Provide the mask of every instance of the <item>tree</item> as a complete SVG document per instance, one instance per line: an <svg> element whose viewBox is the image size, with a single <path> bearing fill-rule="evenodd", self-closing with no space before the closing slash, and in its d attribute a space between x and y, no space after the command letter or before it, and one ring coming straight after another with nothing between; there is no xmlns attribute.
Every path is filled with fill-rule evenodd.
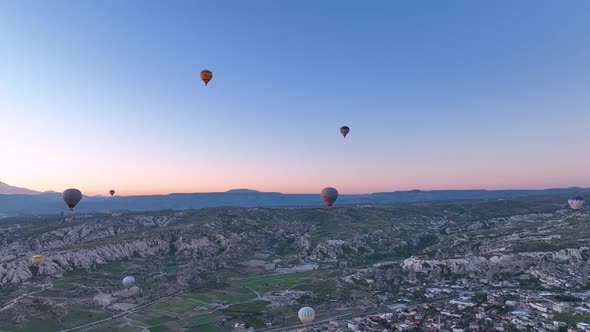
<svg viewBox="0 0 590 332"><path fill-rule="evenodd" d="M485 302L487 301L487 293L483 292L481 293L475 293L473 297L473 298L479 306L480 305Z"/></svg>

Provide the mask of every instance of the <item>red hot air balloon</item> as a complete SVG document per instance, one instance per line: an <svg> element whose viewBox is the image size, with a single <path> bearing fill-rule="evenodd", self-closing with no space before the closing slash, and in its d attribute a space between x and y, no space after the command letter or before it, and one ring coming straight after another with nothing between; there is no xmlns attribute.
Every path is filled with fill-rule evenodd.
<svg viewBox="0 0 590 332"><path fill-rule="evenodd" d="M350 130L348 126L343 126L340 128L340 132L345 139Z"/></svg>

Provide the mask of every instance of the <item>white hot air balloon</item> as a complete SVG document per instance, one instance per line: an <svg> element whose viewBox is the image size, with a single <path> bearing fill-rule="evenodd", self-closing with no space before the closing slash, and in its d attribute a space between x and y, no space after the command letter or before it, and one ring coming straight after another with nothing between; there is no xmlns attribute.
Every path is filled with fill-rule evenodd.
<svg viewBox="0 0 590 332"><path fill-rule="evenodd" d="M132 276L125 276L122 281L123 285L127 288L131 288L135 283L135 278Z"/></svg>
<svg viewBox="0 0 590 332"><path fill-rule="evenodd" d="M583 197L581 196L573 196L575 197L571 197L568 199L568 203L571 208L575 210L580 210L583 208L585 201Z"/></svg>
<svg viewBox="0 0 590 332"><path fill-rule="evenodd" d="M315 318L315 310L310 307L303 307L299 310L298 315L299 318L305 326L311 323Z"/></svg>

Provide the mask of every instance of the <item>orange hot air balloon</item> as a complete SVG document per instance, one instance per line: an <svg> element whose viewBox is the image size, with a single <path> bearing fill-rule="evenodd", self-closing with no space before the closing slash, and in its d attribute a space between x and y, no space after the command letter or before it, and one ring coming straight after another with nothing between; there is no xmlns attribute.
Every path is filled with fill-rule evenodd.
<svg viewBox="0 0 590 332"><path fill-rule="evenodd" d="M204 83L207 87L208 82L212 79L213 75L211 71L207 70L202 70L200 73L200 78Z"/></svg>
<svg viewBox="0 0 590 332"><path fill-rule="evenodd" d="M31 263L36 266L38 266L43 262L44 258L42 255L33 255L31 258Z"/></svg>

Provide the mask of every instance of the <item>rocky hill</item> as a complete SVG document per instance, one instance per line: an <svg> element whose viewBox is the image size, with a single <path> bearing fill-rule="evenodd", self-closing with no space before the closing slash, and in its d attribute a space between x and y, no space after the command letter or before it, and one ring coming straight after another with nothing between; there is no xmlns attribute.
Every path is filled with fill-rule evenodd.
<svg viewBox="0 0 590 332"><path fill-rule="evenodd" d="M77 214L73 223L56 215L5 218L0 225L0 302L5 303L0 309L0 318L18 323L40 315L31 304L22 305L12 299L35 294L46 299L48 294L61 299L66 293L69 301L60 305L42 302L55 315L69 315L62 309L89 310L98 306L114 311L112 295L121 291L121 277L133 274L141 284L142 293L131 306L149 302L173 293L194 287L209 287L245 275L285 271L308 265L324 268L344 267L360 273L374 273L380 286L390 279L399 285L401 272L428 274L437 269L443 274L480 274L485 277L509 273L536 273L545 276L552 271L563 274L587 261L590 255L590 213L564 210L561 196L542 198L358 206L264 208L210 208L197 210L130 213L115 217L105 214ZM31 266L30 259L33 254L44 254L45 260L39 268ZM378 273L373 270L375 266L393 266ZM343 279L336 282L346 288L351 279Z"/></svg>

